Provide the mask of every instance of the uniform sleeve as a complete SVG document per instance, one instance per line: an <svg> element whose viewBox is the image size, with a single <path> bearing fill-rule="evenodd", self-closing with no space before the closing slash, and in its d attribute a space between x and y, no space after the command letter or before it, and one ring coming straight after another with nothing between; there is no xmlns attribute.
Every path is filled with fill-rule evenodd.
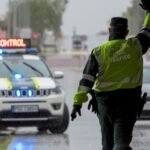
<svg viewBox="0 0 150 150"><path fill-rule="evenodd" d="M98 72L98 64L94 56L93 52L92 52L89 57L87 62L84 68L82 77L79 83L78 91L77 92L74 97L74 104L77 105L81 105L82 103L87 101L88 99L87 94L93 86L95 82L96 76L96 75Z"/></svg>
<svg viewBox="0 0 150 150"><path fill-rule="evenodd" d="M144 22L144 26L142 30L140 31L136 37L138 38L141 44L143 53L144 55L146 53L150 46L150 12L148 12L145 17Z"/></svg>

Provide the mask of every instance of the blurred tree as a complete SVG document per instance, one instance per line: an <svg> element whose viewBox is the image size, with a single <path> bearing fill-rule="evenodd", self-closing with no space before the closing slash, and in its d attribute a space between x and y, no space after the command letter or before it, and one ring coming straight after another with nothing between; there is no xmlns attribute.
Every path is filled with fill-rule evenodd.
<svg viewBox="0 0 150 150"><path fill-rule="evenodd" d="M59 33L61 24L62 24L62 17L66 7L68 0L11 0L9 3L9 10L7 15L9 34L12 35L16 36L17 33L16 33L18 29L27 28L31 28L33 32L37 32L41 33L46 29L54 31L54 33Z"/></svg>
<svg viewBox="0 0 150 150"><path fill-rule="evenodd" d="M66 3L67 5L67 0L28 0L30 4L30 8L31 26L32 30L35 31L41 32L45 29L49 29L55 32L56 33L60 31L60 27L62 23L62 16L65 9Z"/></svg>

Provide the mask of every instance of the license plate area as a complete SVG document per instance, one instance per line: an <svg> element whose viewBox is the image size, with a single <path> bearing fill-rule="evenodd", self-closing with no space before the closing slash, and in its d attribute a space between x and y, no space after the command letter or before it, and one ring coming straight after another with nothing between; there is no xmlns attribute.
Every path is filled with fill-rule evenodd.
<svg viewBox="0 0 150 150"><path fill-rule="evenodd" d="M38 105L12 105L11 107L11 111L14 113L25 113L34 112L38 112L39 110Z"/></svg>

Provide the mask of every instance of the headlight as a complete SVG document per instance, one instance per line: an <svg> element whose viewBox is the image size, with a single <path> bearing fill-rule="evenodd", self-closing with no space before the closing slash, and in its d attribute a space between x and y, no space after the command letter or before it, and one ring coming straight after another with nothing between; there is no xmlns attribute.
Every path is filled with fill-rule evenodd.
<svg viewBox="0 0 150 150"><path fill-rule="evenodd" d="M62 88L60 86L56 86L56 88L52 89L51 90L51 94L53 95L62 93Z"/></svg>

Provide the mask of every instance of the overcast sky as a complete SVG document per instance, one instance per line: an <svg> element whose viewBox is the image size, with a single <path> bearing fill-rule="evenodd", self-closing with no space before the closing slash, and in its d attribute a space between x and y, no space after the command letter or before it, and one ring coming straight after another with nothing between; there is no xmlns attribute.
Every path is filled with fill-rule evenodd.
<svg viewBox="0 0 150 150"><path fill-rule="evenodd" d="M1 4L0 2L0 17L1 17L6 13L8 2L10 0L0 0Z"/></svg>
<svg viewBox="0 0 150 150"><path fill-rule="evenodd" d="M131 1L133 0L69 0L66 11L63 18L63 24L62 29L65 34L73 35L72 34L74 28L76 29L77 33L84 34L94 34L102 30L107 30L108 26L108 23L111 17L117 16L121 16L121 14L125 11L127 7L131 5Z"/></svg>
<svg viewBox="0 0 150 150"><path fill-rule="evenodd" d="M121 16L121 14L125 11L127 7L131 5L131 1L133 0L69 0L69 2L67 6L66 11L63 17L63 22L62 29L64 33L64 34L71 35L72 35L73 29L75 28L77 32L77 33L84 34L94 34L98 32L103 30L107 30L108 26L108 23L111 17L116 16ZM7 9L7 5L9 0L0 0L1 1L0 8L0 17L5 13Z"/></svg>

